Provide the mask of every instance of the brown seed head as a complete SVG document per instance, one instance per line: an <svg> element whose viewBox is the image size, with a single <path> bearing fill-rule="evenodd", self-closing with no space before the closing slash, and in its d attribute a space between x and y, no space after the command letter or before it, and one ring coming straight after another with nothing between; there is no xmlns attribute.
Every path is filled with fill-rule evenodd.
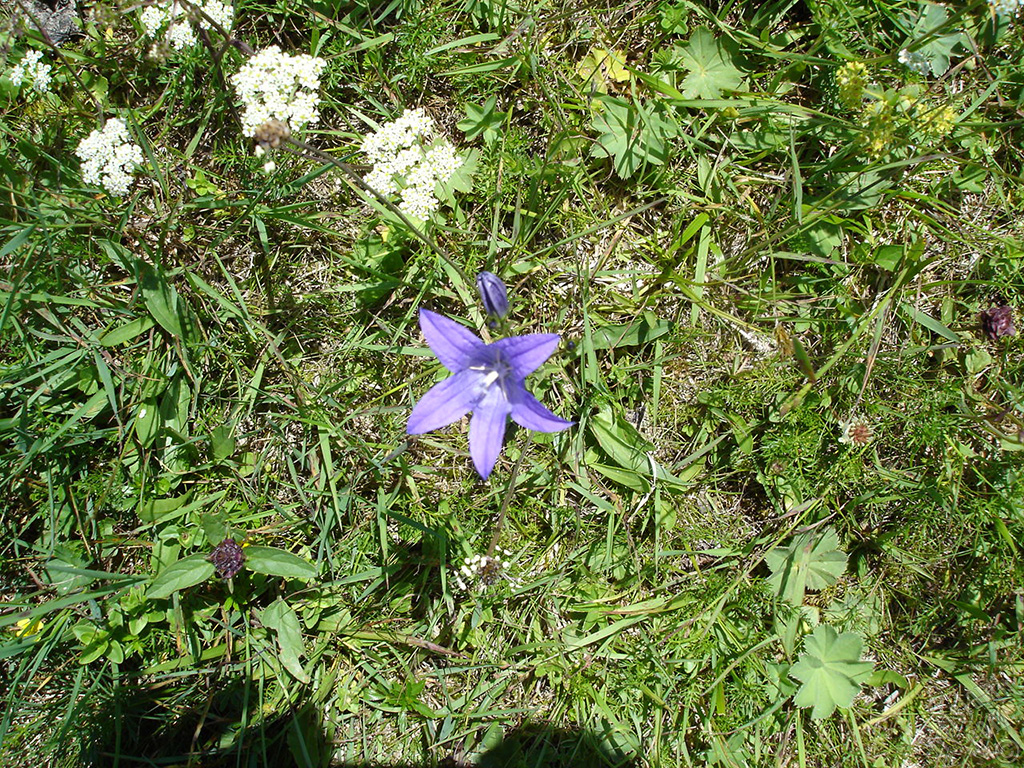
<svg viewBox="0 0 1024 768"><path fill-rule="evenodd" d="M844 424L842 437L840 439L841 443L862 447L870 443L874 436L873 430L870 424L862 418L853 418Z"/></svg>
<svg viewBox="0 0 1024 768"><path fill-rule="evenodd" d="M996 340L1002 337L1015 335L1016 331L1014 327L1011 308L1007 304L990 308L982 312L981 317L982 328L985 335L991 339Z"/></svg>
<svg viewBox="0 0 1024 768"><path fill-rule="evenodd" d="M291 134L290 126L281 120L271 119L259 126L256 130L254 138L257 143L265 149L275 149L279 147L283 141L287 140Z"/></svg>

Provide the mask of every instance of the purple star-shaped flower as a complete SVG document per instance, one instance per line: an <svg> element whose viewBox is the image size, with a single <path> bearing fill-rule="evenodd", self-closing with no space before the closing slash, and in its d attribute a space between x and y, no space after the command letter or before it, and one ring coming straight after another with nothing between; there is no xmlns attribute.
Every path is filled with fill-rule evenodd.
<svg viewBox="0 0 1024 768"><path fill-rule="evenodd" d="M559 418L543 406L525 389L524 378L542 365L560 343L558 334L536 334L505 338L487 345L462 325L429 310L421 309L419 313L420 327L431 349L439 360L454 375L432 387L413 408L406 428L409 435L418 435L450 425L472 411L469 433L470 452L476 469L484 480L492 471L502 447L508 417L524 428L542 432L556 432L571 426L573 422Z"/></svg>

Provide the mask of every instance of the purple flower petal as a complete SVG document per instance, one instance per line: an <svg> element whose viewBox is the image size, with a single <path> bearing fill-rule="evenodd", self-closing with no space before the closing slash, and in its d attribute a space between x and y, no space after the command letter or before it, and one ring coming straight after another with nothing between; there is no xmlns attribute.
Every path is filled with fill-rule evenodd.
<svg viewBox="0 0 1024 768"><path fill-rule="evenodd" d="M549 433L564 430L575 422L565 420L555 415L545 407L529 392L524 387L512 385L509 394L512 405L511 417L516 423L525 428L535 431Z"/></svg>
<svg viewBox="0 0 1024 768"><path fill-rule="evenodd" d="M420 326L428 344L438 359L446 368L454 373L468 368L487 346L469 330L455 322L443 316L425 309L420 309L419 314Z"/></svg>
<svg viewBox="0 0 1024 768"><path fill-rule="evenodd" d="M494 386L489 389L483 399L476 405L470 422L469 437L470 452L474 465L482 479L486 479L493 469L503 444L508 415L512 407L506 398L500 387Z"/></svg>
<svg viewBox="0 0 1024 768"><path fill-rule="evenodd" d="M498 350L502 359L510 366L512 373L512 379L521 381L545 362L557 348L560 338L558 334L533 334L506 338L495 342L491 346Z"/></svg>
<svg viewBox="0 0 1024 768"><path fill-rule="evenodd" d="M480 371L464 370L435 385L418 401L408 419L407 434L417 435L447 426L460 419L473 409L484 394L483 383L484 374Z"/></svg>
<svg viewBox="0 0 1024 768"><path fill-rule="evenodd" d="M502 448L509 415L524 428L545 432L555 432L571 426L573 422L561 419L538 402L525 388L525 378L545 362L559 345L558 334L537 334L503 339L488 345L464 327L441 315L420 309L420 324L426 340L441 363L454 374L450 378L432 387L414 407L408 421L407 430L410 435L421 434L449 425L472 410L469 432L470 452L475 468L484 480L492 473ZM484 303L501 304L500 300L484 293L494 286L480 285Z"/></svg>

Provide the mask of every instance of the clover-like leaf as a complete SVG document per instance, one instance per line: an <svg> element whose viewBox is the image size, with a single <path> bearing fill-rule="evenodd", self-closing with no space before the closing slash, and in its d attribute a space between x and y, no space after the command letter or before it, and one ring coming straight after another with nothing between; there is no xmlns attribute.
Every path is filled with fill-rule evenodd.
<svg viewBox="0 0 1024 768"><path fill-rule="evenodd" d="M678 134L678 126L655 111L612 97L602 97L594 101L597 108L592 119L592 126L599 134L591 152L594 157L611 157L616 174L625 180L649 164L660 165L665 164L669 154L669 140Z"/></svg>
<svg viewBox="0 0 1024 768"><path fill-rule="evenodd" d="M590 50L585 58L577 67L577 73L596 90L607 93L609 83L618 83L629 82L630 74L626 66L626 57L623 52L595 47Z"/></svg>
<svg viewBox="0 0 1024 768"><path fill-rule="evenodd" d="M847 554L838 549L838 536L832 528L826 528L819 534L812 532L795 537L787 546L774 549L766 555L765 560L772 573L768 581L782 598L795 605L802 604L805 591L823 589L837 582L847 567Z"/></svg>
<svg viewBox="0 0 1024 768"><path fill-rule="evenodd" d="M790 670L789 675L802 683L794 698L794 702L800 707L812 707L811 717L818 720L827 717L838 707L846 708L851 705L861 686L872 674L873 662L860 661L863 643L858 635L851 633L838 634L831 626L822 624L815 628L814 632L805 638L804 652Z"/></svg>
<svg viewBox="0 0 1024 768"><path fill-rule="evenodd" d="M695 30L687 43L674 49L678 55L678 64L690 71L678 86L685 98L719 99L724 91L733 91L740 88L742 81L742 73L738 66L740 59L736 44L727 38L715 38L708 29L702 27Z"/></svg>
<svg viewBox="0 0 1024 768"><path fill-rule="evenodd" d="M949 11L941 5L921 2L916 15L910 11L905 12L901 20L903 25L910 28L907 45L923 58L932 74L937 77L941 76L949 69L951 60L956 50L965 50L969 44L970 39L964 32L954 28L950 32L948 23Z"/></svg>
<svg viewBox="0 0 1024 768"><path fill-rule="evenodd" d="M497 96L492 94L482 105L478 105L470 103L466 105L466 117L456 125L465 135L467 140L470 140L481 134L486 144L490 145L497 138L499 130L506 120L508 113L496 110Z"/></svg>

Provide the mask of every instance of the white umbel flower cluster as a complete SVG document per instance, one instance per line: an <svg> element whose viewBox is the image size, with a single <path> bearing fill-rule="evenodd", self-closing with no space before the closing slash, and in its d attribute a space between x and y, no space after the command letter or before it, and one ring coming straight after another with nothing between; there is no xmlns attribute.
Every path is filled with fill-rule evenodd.
<svg viewBox="0 0 1024 768"><path fill-rule="evenodd" d="M175 0L160 2L145 8L141 11L140 17L146 36L155 40L164 39L176 50L182 50L197 44L198 40L185 8ZM208 16L225 30L230 29L234 18L233 6L216 0L197 0L194 4L197 9ZM197 15L197 23L203 29L211 29L211 23L201 15Z"/></svg>
<svg viewBox="0 0 1024 768"><path fill-rule="evenodd" d="M1013 16L1017 14L1022 4L1024 4L1024 0L990 0L990 5L994 13Z"/></svg>
<svg viewBox="0 0 1024 768"><path fill-rule="evenodd" d="M447 183L463 163L451 143L444 139L428 144L434 130L433 121L421 109L405 110L402 116L365 137L362 144L362 150L374 166L363 181L382 196L400 195L399 209L408 216L425 221L440 203L434 193L437 183Z"/></svg>
<svg viewBox="0 0 1024 768"><path fill-rule="evenodd" d="M275 44L254 55L231 80L244 107L242 118L243 135L253 137L261 126L271 120L278 120L287 124L293 132L318 121L320 75L327 64L323 59L303 54L289 55L284 53Z"/></svg>
<svg viewBox="0 0 1024 768"><path fill-rule="evenodd" d="M126 194L131 183L135 165L143 163L143 155L140 147L132 142L125 124L120 118L110 118L106 122L102 130L93 130L88 137L81 142L75 152L82 162L82 177L86 183L105 187L111 194L120 196Z"/></svg>
<svg viewBox="0 0 1024 768"><path fill-rule="evenodd" d="M20 86L24 83L30 83L33 90L39 93L44 93L48 91L51 78L51 65L41 62L43 55L41 51L33 50L28 50L20 61L9 73L9 78L14 85Z"/></svg>

